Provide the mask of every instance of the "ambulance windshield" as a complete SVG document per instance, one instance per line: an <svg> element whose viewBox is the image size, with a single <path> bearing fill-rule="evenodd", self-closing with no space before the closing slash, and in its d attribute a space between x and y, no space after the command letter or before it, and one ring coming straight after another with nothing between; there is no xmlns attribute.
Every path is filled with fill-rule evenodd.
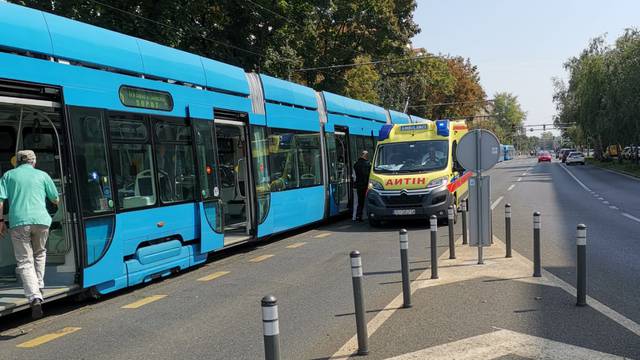
<svg viewBox="0 0 640 360"><path fill-rule="evenodd" d="M448 141L444 140L431 140L427 141L403 142L383 144L379 146L375 161L374 171L378 173L405 173L424 172L438 170L445 168L448 160Z"/></svg>

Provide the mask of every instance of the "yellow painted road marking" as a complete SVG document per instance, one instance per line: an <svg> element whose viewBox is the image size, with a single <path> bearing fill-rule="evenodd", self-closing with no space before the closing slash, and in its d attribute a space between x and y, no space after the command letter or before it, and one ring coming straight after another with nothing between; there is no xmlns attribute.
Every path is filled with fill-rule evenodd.
<svg viewBox="0 0 640 360"><path fill-rule="evenodd" d="M228 272L230 271L219 271L211 274L198 279L196 280L205 282L206 281L210 281L223 276L230 273Z"/></svg>
<svg viewBox="0 0 640 360"><path fill-rule="evenodd" d="M54 340L61 337L75 332L82 329L79 327L66 327L54 333L44 335L33 339L23 343L17 345L18 348L33 348L46 343Z"/></svg>
<svg viewBox="0 0 640 360"><path fill-rule="evenodd" d="M136 309L141 307L145 305L156 301L166 297L168 295L154 295L142 299L124 306L122 306L122 308L127 309Z"/></svg>
<svg viewBox="0 0 640 360"><path fill-rule="evenodd" d="M324 238L329 236L333 234L330 232L324 232L326 233L321 233L317 235L314 236L314 238Z"/></svg>
<svg viewBox="0 0 640 360"><path fill-rule="evenodd" d="M275 255L269 254L268 255L264 255L258 256L249 260L251 262L260 262L270 258L274 256Z"/></svg>
<svg viewBox="0 0 640 360"><path fill-rule="evenodd" d="M305 245L307 243L303 242L300 242L296 243L286 246L286 248L291 249L293 249L301 247Z"/></svg>

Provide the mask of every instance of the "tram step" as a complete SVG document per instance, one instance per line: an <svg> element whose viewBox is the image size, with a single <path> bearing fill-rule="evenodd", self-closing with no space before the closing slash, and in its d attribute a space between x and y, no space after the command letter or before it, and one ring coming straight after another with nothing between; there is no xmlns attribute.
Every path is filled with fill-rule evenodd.
<svg viewBox="0 0 640 360"><path fill-rule="evenodd" d="M156 278L170 275L173 271L184 269L190 266L192 254L189 246L183 246L179 241L175 240L159 244L153 245L138 249L134 258L126 261L128 284L130 286L141 283L150 281Z"/></svg>

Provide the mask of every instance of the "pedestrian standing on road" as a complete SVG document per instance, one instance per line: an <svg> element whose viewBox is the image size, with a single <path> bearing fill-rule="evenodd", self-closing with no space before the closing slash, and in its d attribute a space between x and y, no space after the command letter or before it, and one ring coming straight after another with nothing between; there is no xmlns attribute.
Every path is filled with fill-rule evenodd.
<svg viewBox="0 0 640 360"><path fill-rule="evenodd" d="M358 205L354 206L355 212L355 221L362 221L362 214L365 202L366 193L368 185L371 166L370 162L368 160L368 151L363 150L360 157L354 165L355 181L354 183L356 191L356 201Z"/></svg>
<svg viewBox="0 0 640 360"><path fill-rule="evenodd" d="M0 235L6 231L7 225L2 214L4 200L8 200L9 208L8 225L17 265L16 270L22 281L24 290L32 309L32 317L36 319L42 317L42 308L45 266L46 262L46 243L52 219L46 208L46 199L57 205L59 200L57 190L50 176L43 171L36 169L36 154L30 150L22 150L17 153L17 167L5 173L0 180Z"/></svg>

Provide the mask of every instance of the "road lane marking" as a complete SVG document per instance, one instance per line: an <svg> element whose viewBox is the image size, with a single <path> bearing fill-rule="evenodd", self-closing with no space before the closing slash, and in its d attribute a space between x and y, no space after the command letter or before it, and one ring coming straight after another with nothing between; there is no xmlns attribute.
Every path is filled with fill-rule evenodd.
<svg viewBox="0 0 640 360"><path fill-rule="evenodd" d="M402 308L403 300L403 295L401 291L389 304L384 307L383 311L378 312L367 324L367 330L369 338L399 309ZM344 359L356 354L357 346L357 333L349 340L336 352L329 359ZM430 267L419 274L415 280L411 282L410 287L411 294L414 294L420 287L419 281L429 279L431 270ZM442 260L449 257L449 252L444 252L438 259ZM461 235L456 241L456 243L461 243L462 239Z"/></svg>
<svg viewBox="0 0 640 360"><path fill-rule="evenodd" d="M314 236L314 238L324 238L329 236L333 234L330 232L324 232L326 233L321 233Z"/></svg>
<svg viewBox="0 0 640 360"><path fill-rule="evenodd" d="M155 295L147 297L137 301L121 307L121 308L126 309L136 309L153 302L157 301L166 297L168 295Z"/></svg>
<svg viewBox="0 0 640 360"><path fill-rule="evenodd" d="M623 212L621 215L626 217L630 219L640 223L640 218L638 218L634 216L627 213Z"/></svg>
<svg viewBox="0 0 640 360"><path fill-rule="evenodd" d="M626 174L615 171L608 169L597 167L601 170L602 170L618 175L631 179L636 181L640 181L640 178Z"/></svg>
<svg viewBox="0 0 640 360"><path fill-rule="evenodd" d="M418 276L411 284L411 293L424 288L444 285L476 278L484 276L473 270L470 277L458 272L453 272L438 280L430 279L430 267L422 272ZM604 305L591 297L587 296L587 302L589 306L640 337L640 325ZM369 338L397 311L402 308L403 295L401 291L397 296L373 317L367 324ZM534 278L530 277L522 278L521 281L530 282L537 285L555 285L575 297L576 289L542 268L542 278ZM355 355L358 347L356 333L340 348L329 359L345 359ZM530 274L528 270L532 268L532 262L514 250L511 251L517 266L508 267L510 272L515 267L528 269L526 274ZM494 243L497 248L504 249L505 245L500 239L494 236ZM464 262L462 266L477 266L475 258L468 262ZM443 252L439 259L448 258L448 252ZM460 244L462 236L455 241ZM499 273L504 271L503 267L498 269ZM460 264L454 264L458 269L460 269ZM443 266L445 272L447 267Z"/></svg>
<svg viewBox="0 0 640 360"><path fill-rule="evenodd" d="M299 242L286 246L286 248L291 249L293 249L301 247L305 245L307 243L303 242Z"/></svg>
<svg viewBox="0 0 640 360"><path fill-rule="evenodd" d="M560 165L560 167L566 171L580 186L588 192L589 192L592 190L589 188L583 183L570 171L564 166Z"/></svg>
<svg viewBox="0 0 640 360"><path fill-rule="evenodd" d="M587 295L586 299L589 306L635 334L635 335L640 336L640 325L637 323L612 309L592 297ZM576 289L571 285L544 269L542 269L542 275L554 282L561 288L573 296L576 294Z"/></svg>
<svg viewBox="0 0 640 360"><path fill-rule="evenodd" d="M620 209L616 206L610 205L609 208L612 209L617 210Z"/></svg>
<svg viewBox="0 0 640 360"><path fill-rule="evenodd" d="M543 358L549 360L572 359L597 360L623 360L623 357L556 341L503 329L499 329L489 333L463 339L444 344L431 347L387 359L390 360L404 360L427 359L434 360L457 359L465 359L488 360L502 358L509 358L536 359Z"/></svg>
<svg viewBox="0 0 640 360"><path fill-rule="evenodd" d="M525 172L521 174L523 175L521 176L526 176L527 174L527 172Z"/></svg>
<svg viewBox="0 0 640 360"><path fill-rule="evenodd" d="M599 312L620 325L624 327L638 336L640 336L640 324L637 323L612 309L595 299L587 295L587 303L590 307ZM542 269L542 273L543 277L549 280L558 287L573 296L576 294L576 289L571 285L543 268ZM533 265L532 261L527 258L516 251L512 249L512 253L513 257L518 259L526 264L530 269ZM494 240L494 243L498 243L503 247L505 246L503 241L495 236L493 236ZM640 218L636 220L640 223Z"/></svg>
<svg viewBox="0 0 640 360"><path fill-rule="evenodd" d="M511 184L513 185L510 185L508 189L507 190L507 191L511 191L515 186L515 184Z"/></svg>
<svg viewBox="0 0 640 360"><path fill-rule="evenodd" d="M275 255L269 254L265 254L267 255L263 255L255 257L249 260L249 262L251 262L255 263L263 261L268 259L274 256Z"/></svg>
<svg viewBox="0 0 640 360"><path fill-rule="evenodd" d="M503 199L505 197L501 196L499 198L495 200L493 204L491 206L491 210L494 210L499 204Z"/></svg>
<svg viewBox="0 0 640 360"><path fill-rule="evenodd" d="M603 204L608 205L611 203L608 201L603 201Z"/></svg>
<svg viewBox="0 0 640 360"><path fill-rule="evenodd" d="M44 335L25 342L21 343L16 346L19 348L33 348L49 342L64 336L76 332L82 329L79 327L66 327L56 332Z"/></svg>
<svg viewBox="0 0 640 360"><path fill-rule="evenodd" d="M520 182L522 179L522 177L517 177L519 178L515 181Z"/></svg>
<svg viewBox="0 0 640 360"><path fill-rule="evenodd" d="M228 274L231 273L228 271L218 271L206 276L197 279L197 281L205 282L213 280Z"/></svg>
<svg viewBox="0 0 640 360"><path fill-rule="evenodd" d="M351 227L352 225L350 224L346 224L348 225L343 225L337 228L340 229L347 229Z"/></svg>

